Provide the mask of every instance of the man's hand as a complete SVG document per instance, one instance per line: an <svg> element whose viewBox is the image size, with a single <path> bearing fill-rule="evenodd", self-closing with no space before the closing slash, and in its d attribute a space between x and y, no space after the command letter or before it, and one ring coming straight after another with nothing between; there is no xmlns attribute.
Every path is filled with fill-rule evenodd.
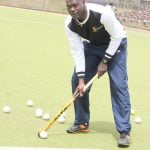
<svg viewBox="0 0 150 150"><path fill-rule="evenodd" d="M102 60L98 66L97 70L98 76L98 78L104 74L106 71L107 73L107 64L104 64Z"/></svg>
<svg viewBox="0 0 150 150"><path fill-rule="evenodd" d="M84 92L83 91L85 85L84 78L79 78L79 83L76 89L76 92L74 93L79 92L81 97L82 95L83 97Z"/></svg>

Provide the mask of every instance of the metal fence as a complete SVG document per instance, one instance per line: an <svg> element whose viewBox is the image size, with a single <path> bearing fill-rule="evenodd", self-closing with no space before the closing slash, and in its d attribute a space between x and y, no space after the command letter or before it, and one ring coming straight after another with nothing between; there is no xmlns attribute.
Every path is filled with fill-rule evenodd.
<svg viewBox="0 0 150 150"><path fill-rule="evenodd" d="M65 4L65 0L0 0L0 5L4 5L8 6L24 8L31 9L46 11L58 12L63 13L67 13L66 7ZM142 2L139 0L85 0L88 2L98 3L104 5L105 5L111 2L118 8L130 9L143 10L150 9L150 1ZM140 1L140 3L138 2Z"/></svg>
<svg viewBox="0 0 150 150"><path fill-rule="evenodd" d="M56 12L64 13L68 12L66 10L65 1L63 0L0 0L0 5L15 7L30 9L39 10L45 11L49 11Z"/></svg>
<svg viewBox="0 0 150 150"><path fill-rule="evenodd" d="M138 10L143 10L150 9L150 0L144 0L146 1L142 0L87 0L87 2L92 2L102 4L102 5L106 5L110 3L113 3L116 7L117 8L131 9Z"/></svg>

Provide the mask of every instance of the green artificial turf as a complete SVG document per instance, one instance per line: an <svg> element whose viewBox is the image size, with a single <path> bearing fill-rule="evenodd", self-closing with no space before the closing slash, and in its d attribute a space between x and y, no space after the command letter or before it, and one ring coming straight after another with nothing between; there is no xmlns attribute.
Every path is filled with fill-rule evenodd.
<svg viewBox="0 0 150 150"><path fill-rule="evenodd" d="M66 111L66 120L65 124L60 124L57 122L48 130L48 139L42 140L37 137L38 130L46 125L48 122L35 117L35 110L40 107L52 117L71 99L70 79L73 71L73 62L68 42L64 30L64 25L65 15L53 14L47 12L43 12L20 9L5 7L0 7L0 146L42 147L82 148L92 148L108 150L114 150L119 149L117 146L118 133L116 131L112 113L108 79L107 75L96 81L91 92L91 121L90 126L91 132L87 134L78 134L70 135L65 132L66 128L72 125L74 116L73 106ZM138 31L127 30L129 46L128 53L128 64L129 88L131 95L131 100L132 106L136 111L135 115L131 116L132 130L131 134L132 144L129 150L146 150L150 149L149 139L150 135L149 125L150 121L149 117L150 113L149 109L150 103L150 86L149 79L150 71L149 67L150 61L150 34ZM2 109L4 105L9 105L11 109L11 114L3 114ZM140 116L142 119L142 124L134 124L134 116ZM28 99L32 99L34 103L34 107L27 107L26 103Z"/></svg>

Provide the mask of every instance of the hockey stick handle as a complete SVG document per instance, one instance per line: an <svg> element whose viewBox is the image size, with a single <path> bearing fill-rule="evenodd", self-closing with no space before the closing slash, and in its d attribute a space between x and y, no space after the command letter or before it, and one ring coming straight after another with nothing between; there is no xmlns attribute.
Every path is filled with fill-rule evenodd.
<svg viewBox="0 0 150 150"><path fill-rule="evenodd" d="M76 92L73 96L71 100L56 114L47 124L41 131L44 131L42 130L47 131L49 129L60 116L64 111L68 109L75 100L79 95L79 92ZM85 93L90 86L91 86L94 81L94 80L98 78L98 74L96 74L85 86L83 90Z"/></svg>

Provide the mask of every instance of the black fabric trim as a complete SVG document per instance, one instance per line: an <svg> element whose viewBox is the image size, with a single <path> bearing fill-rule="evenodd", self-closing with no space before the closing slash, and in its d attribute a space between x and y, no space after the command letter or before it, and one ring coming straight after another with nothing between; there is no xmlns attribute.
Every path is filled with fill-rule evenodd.
<svg viewBox="0 0 150 150"><path fill-rule="evenodd" d="M84 77L85 76L85 72L77 72L77 76L80 77Z"/></svg>

